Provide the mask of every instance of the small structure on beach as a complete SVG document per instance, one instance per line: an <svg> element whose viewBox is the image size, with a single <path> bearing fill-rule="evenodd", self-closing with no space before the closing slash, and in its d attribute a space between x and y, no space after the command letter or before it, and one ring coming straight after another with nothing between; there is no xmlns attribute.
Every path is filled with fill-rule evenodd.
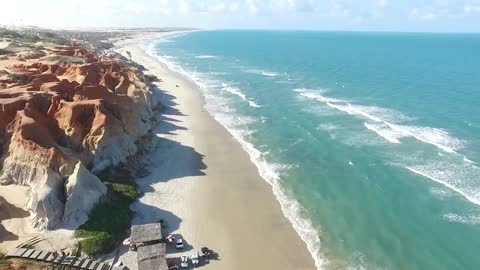
<svg viewBox="0 0 480 270"><path fill-rule="evenodd" d="M139 247L161 243L163 239L162 234L161 227L161 223L151 223L153 224L138 225L134 225L131 227L130 244L131 249L135 250Z"/></svg>
<svg viewBox="0 0 480 270"><path fill-rule="evenodd" d="M159 243L153 245L143 246L139 247L138 250L137 257L138 269L147 270L167 270L168 268L166 260L166 243Z"/></svg>
<svg viewBox="0 0 480 270"><path fill-rule="evenodd" d="M168 268L166 260L166 245L163 240L160 223L151 223L153 224L137 225L132 226L130 238L130 249L137 251L137 259L138 269L145 270L167 270Z"/></svg>

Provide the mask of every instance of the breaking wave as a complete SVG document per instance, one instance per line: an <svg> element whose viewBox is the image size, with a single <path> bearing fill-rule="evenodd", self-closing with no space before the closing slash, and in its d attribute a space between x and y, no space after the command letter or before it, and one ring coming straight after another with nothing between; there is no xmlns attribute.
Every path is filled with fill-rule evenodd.
<svg viewBox="0 0 480 270"><path fill-rule="evenodd" d="M470 168L452 168L448 166L450 164L438 163L436 164L419 165L411 166L406 166L405 168L412 172L427 178L445 186L459 194L469 201L480 206L480 188L474 180L476 179L475 175L479 175L478 168L474 167Z"/></svg>
<svg viewBox="0 0 480 270"><path fill-rule="evenodd" d="M412 138L416 140L436 147L442 150L445 154L440 153L428 161L423 157L417 160L411 161L406 161L399 165L414 173L434 181L454 191L462 196L472 203L480 205L480 188L475 181L480 175L480 171L475 162L461 155L457 154L457 151L464 148L465 141L456 138L451 135L444 129L404 124L409 118L396 111L373 106L356 105L344 100L331 97L325 95L326 90L302 89L294 89L300 96L318 101L337 111L344 112L355 117L366 120L363 124L368 130L372 131L380 137L392 144L401 144L403 138ZM362 138L362 144L366 144L366 140Z"/></svg>
<svg viewBox="0 0 480 270"><path fill-rule="evenodd" d="M200 59L205 59L218 58L218 56L210 55L198 55L200 56L195 56L195 58Z"/></svg>
<svg viewBox="0 0 480 270"><path fill-rule="evenodd" d="M393 132L385 125L379 124L381 125L373 124L365 122L364 124L367 129L371 130L378 134L380 136L384 138L388 141L392 143L398 144L400 143L399 139L403 137L402 135L395 132Z"/></svg>
<svg viewBox="0 0 480 270"><path fill-rule="evenodd" d="M383 138L392 143L396 144L401 143L400 139L406 137L410 137L422 142L432 145L448 153L454 153L464 147L465 142L452 136L445 130L438 128L415 126L396 124L392 122L397 121L402 122L410 118L398 112L391 110L373 106L355 105L347 101L322 95L323 90L303 89L293 89L301 96L319 101L330 107L354 116L368 120L369 122L364 123L366 128L373 131Z"/></svg>
<svg viewBox="0 0 480 270"><path fill-rule="evenodd" d="M249 99L246 95L241 92L239 88L231 86L225 83L222 83L222 90L230 93L235 95L239 97L243 100L248 102L251 107L260 108L258 107L262 107L255 102Z"/></svg>
<svg viewBox="0 0 480 270"><path fill-rule="evenodd" d="M249 69L244 72L256 74L268 77L277 77L281 75L279 73L265 70L255 69Z"/></svg>
<svg viewBox="0 0 480 270"><path fill-rule="evenodd" d="M279 75L279 74L272 72L262 72L261 74L268 77L275 77Z"/></svg>

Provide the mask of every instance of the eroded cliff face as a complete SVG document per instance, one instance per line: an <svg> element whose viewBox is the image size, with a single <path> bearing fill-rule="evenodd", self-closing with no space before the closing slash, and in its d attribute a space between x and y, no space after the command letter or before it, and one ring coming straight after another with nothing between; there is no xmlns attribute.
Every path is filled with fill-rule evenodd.
<svg viewBox="0 0 480 270"><path fill-rule="evenodd" d="M0 140L2 169L3 173L0 177L0 185L16 184L29 186L31 190L28 205L35 227L52 229L61 225L73 226L83 223L86 219L89 211L106 191L106 187L93 173L118 164L137 152L136 141L147 135L154 121L154 112L159 106L145 83L142 72L133 67L129 67L90 51L69 47L58 47L53 49L53 54L76 58L75 62L60 61L55 62L42 60L14 63L0 69Z"/></svg>

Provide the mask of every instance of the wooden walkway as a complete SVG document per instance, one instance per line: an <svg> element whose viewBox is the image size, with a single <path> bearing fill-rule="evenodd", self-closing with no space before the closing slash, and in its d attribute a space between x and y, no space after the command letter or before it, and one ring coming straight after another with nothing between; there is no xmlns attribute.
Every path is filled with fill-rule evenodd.
<svg viewBox="0 0 480 270"><path fill-rule="evenodd" d="M35 250L36 249L19 248L15 248L5 255L10 258L18 258L36 260L59 265L60 266L64 266L69 268L73 268L89 270L109 270L113 268L110 265L102 263L85 258L81 258L73 256L68 256L58 255L52 252Z"/></svg>

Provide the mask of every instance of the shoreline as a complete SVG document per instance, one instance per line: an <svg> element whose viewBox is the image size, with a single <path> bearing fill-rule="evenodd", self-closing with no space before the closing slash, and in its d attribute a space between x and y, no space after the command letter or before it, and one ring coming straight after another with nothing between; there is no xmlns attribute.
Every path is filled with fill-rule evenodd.
<svg viewBox="0 0 480 270"><path fill-rule="evenodd" d="M167 216L167 221L172 225L171 232L180 234L197 251L203 246L207 246L218 253L220 260L212 262L206 266L211 269L232 269L251 268L254 264L255 268L275 269L316 269L311 253L282 210L272 183L260 176L259 171L243 147L204 107L205 101L201 91L195 83L167 67L138 46L138 41L156 37L146 36L136 39L131 39L116 45L115 49L125 55L126 51L130 52L134 61L142 65L147 69L146 73L153 74L162 80L157 86L166 98L167 108L162 112L159 127L153 132L162 139L158 148L152 155L152 174L138 181L140 188L146 194L131 208L138 213L133 221L134 224L152 222L160 216ZM132 260L132 254L125 252L120 259L128 265ZM179 257L182 253L175 253L173 257ZM162 35L179 34L175 32Z"/></svg>

